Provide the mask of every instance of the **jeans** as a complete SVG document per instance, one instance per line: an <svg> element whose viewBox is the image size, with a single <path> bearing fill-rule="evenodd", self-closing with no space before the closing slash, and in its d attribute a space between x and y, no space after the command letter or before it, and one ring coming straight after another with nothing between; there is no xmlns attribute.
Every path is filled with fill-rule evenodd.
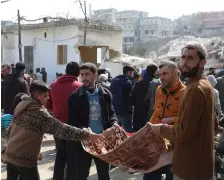
<svg viewBox="0 0 224 180"><path fill-rule="evenodd" d="M127 114L125 115L117 115L117 117L119 121L120 124L121 122L121 124L125 130L126 132L131 133L133 132L132 123L132 114Z"/></svg>
<svg viewBox="0 0 224 180"><path fill-rule="evenodd" d="M170 172L171 165L166 165L168 166L165 166L155 171L149 173L145 173L143 177L143 180L161 180L162 176L162 174L166 174L166 180L173 180L173 175L171 171Z"/></svg>
<svg viewBox="0 0 224 180"><path fill-rule="evenodd" d="M18 180L19 177L19 180L40 180L38 169L39 168L35 167L30 168L17 166L10 163L7 163L7 180Z"/></svg>
<svg viewBox="0 0 224 180"><path fill-rule="evenodd" d="M59 138L55 138L55 142L57 153L56 151L56 156L54 169L53 180L63 180L64 178L64 171L66 164L67 160L66 162L66 140L61 139Z"/></svg>

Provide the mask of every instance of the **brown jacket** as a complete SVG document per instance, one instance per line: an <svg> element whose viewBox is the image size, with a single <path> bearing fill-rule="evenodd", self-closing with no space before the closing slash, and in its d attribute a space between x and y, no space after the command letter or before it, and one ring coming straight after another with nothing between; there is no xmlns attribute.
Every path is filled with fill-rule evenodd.
<svg viewBox="0 0 224 180"><path fill-rule="evenodd" d="M37 101L29 97L24 99L21 103L19 103L15 110L14 118L10 127L9 128L10 132L7 147L5 152L4 157L6 161L15 165L23 167L36 167L37 165L38 154L39 154L44 133L52 134L56 137L61 138L67 140L82 140L87 138L89 133L87 131L61 123L61 122L55 119L44 109L41 106Z"/></svg>
<svg viewBox="0 0 224 180"><path fill-rule="evenodd" d="M214 145L215 126L217 122L215 116L215 107L214 102L213 89L205 75L199 77L189 81L181 103L179 116L180 124L175 126L167 125L162 125L161 130L161 134L166 138L170 140L175 143L174 153L173 160L173 165L172 169L174 174L186 180L201 180L208 179L213 177L214 157Z"/></svg>

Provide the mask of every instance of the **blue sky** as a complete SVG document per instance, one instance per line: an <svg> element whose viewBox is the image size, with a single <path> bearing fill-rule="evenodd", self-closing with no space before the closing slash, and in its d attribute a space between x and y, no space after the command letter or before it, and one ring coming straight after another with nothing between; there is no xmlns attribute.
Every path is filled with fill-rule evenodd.
<svg viewBox="0 0 224 180"><path fill-rule="evenodd" d="M87 0L87 4L92 2L92 9L112 8L116 8L119 10L127 10L134 9L148 12L150 16L160 16L167 17L172 19L179 16L183 14L190 14L195 12L214 11L220 11L224 10L224 0L212 0L208 1L202 0L189 0L185 1L177 0L156 0L152 1L148 0L139 0L135 1L125 0ZM41 17L46 16L65 16L66 13L71 17L82 17L82 13L79 7L79 3L75 3L76 0L62 0L64 1L56 0L12 0L9 2L1 4L1 20L14 20L17 13L17 9L20 9L21 16L24 16L28 19L32 19Z"/></svg>

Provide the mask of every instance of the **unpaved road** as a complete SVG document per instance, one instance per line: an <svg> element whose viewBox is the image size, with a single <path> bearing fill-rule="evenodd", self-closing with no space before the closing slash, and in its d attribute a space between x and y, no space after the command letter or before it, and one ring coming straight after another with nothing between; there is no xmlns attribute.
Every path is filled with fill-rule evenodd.
<svg viewBox="0 0 224 180"><path fill-rule="evenodd" d="M43 155L43 160L39 162L39 164L38 166L41 179L42 180L52 180L53 174L54 163L55 157L55 147L53 137L47 135L42 144L42 148L41 151ZM116 168L111 171L111 180L142 180L142 175L137 173L135 174L129 174L127 170L122 169L118 168ZM90 173L89 180L97 180L96 167L95 169L94 163L91 168ZM6 179L6 169L4 164L1 164L1 179L4 180Z"/></svg>

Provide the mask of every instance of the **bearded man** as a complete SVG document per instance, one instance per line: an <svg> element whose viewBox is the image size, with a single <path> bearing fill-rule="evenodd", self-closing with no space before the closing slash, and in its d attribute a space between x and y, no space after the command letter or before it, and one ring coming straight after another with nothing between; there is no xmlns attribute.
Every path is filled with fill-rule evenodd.
<svg viewBox="0 0 224 180"><path fill-rule="evenodd" d="M209 180L213 179L214 165L214 143L215 127L217 127L217 121L215 115L215 109L213 89L203 72L206 61L207 52L204 46L196 42L192 42L185 46L182 51L182 57L180 63L180 69L183 76L189 79L181 102L179 115L178 118L179 124L176 125L160 124L155 125L151 124L153 130L157 135L161 135L174 143L174 147L172 170L174 174L174 180Z"/></svg>

